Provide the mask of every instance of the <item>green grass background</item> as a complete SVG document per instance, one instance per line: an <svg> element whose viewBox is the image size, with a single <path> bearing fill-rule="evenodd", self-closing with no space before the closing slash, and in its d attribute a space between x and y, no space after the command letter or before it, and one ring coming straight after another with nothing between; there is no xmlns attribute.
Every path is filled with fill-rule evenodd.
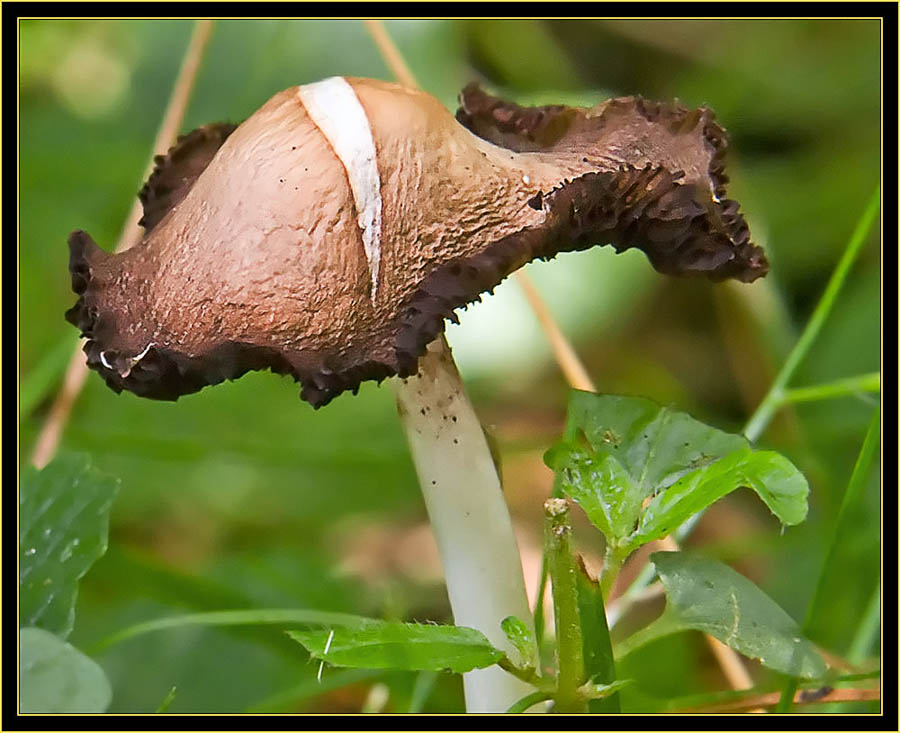
<svg viewBox="0 0 900 733"><path fill-rule="evenodd" d="M521 102L595 103L611 95L639 94L712 107L731 138L729 196L740 201L755 238L771 256L771 275L753 286L732 287L663 278L636 252L617 256L604 247L528 267L602 391L637 394L676 406L725 429L738 430L761 398L820 294L880 176L880 26L878 21L417 20L386 22L420 84L452 109L461 86L474 79ZM97 466L123 479L113 511L109 552L82 581L73 643L85 649L128 623L190 610L290 606L446 621L450 612L438 573L402 543L426 518L389 389L367 385L317 413L299 399L295 383L269 374L254 374L169 404L114 394L92 373L74 409L60 450L90 452ZM191 30L190 21L20 21L19 178L19 368L27 408L20 413L21 462L27 461L76 335L62 314L74 301L66 265L68 232L83 227L110 250L134 197ZM405 711L417 678L398 673L359 679L334 692L319 686L302 650L276 629L186 629L135 638L98 654L114 685L113 712L153 712L173 686L178 687L169 712L241 712L253 709L332 712L359 710L375 682L388 686L388 711ZM847 397L784 411L760 442L788 455L811 479L810 520L784 534L759 503L740 491L710 512L691 541L753 578L797 619L802 620L871 409L873 398ZM563 425L566 387L514 282L506 282L487 302L469 309L448 333L473 396L503 455L507 494L524 538L539 537L540 506L552 478L539 459ZM332 75L391 77L361 21L217 21L182 131L215 120L240 121L282 88ZM876 227L794 387L877 370L880 365L880 241ZM827 607L811 638L837 654L845 654L880 574L880 493L875 471L828 574ZM682 635L635 654L624 673L640 681L622 700L635 711L657 709L665 699L725 687L700 638ZM426 713L461 709L460 680L441 675L425 705ZM373 535L368 570L352 572L351 538ZM580 525L579 542L586 553L596 552L600 538ZM750 666L759 681L774 683L764 670Z"/></svg>

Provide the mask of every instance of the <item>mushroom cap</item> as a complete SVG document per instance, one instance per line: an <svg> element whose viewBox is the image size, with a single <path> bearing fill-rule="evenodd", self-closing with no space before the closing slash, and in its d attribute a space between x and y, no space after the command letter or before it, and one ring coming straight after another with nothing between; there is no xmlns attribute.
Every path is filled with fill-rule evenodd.
<svg viewBox="0 0 900 733"><path fill-rule="evenodd" d="M631 97L611 100L591 109L556 106L525 108L494 98L471 85L463 91L456 119L428 94L380 81L336 78L279 92L241 125L210 124L182 138L158 163L142 192L144 237L134 248L108 255L82 230L69 237L73 289L81 297L66 317L86 335L87 365L101 373L110 387L157 399L170 399L266 367L302 382L301 397L318 407L365 380L413 374L426 345L444 329L444 321L528 261L601 244L642 249L656 269L666 273L752 281L768 270L764 253L752 243L736 203L725 198L725 136L708 109L690 110Z"/></svg>

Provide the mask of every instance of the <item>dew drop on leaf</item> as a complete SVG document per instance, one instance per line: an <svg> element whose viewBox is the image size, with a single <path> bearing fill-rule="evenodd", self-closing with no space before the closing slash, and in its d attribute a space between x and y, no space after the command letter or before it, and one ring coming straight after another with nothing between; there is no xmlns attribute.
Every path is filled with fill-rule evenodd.
<svg viewBox="0 0 900 733"><path fill-rule="evenodd" d="M60 561L65 562L71 558L75 550L79 543L79 539L75 538L69 543L66 546L60 553Z"/></svg>

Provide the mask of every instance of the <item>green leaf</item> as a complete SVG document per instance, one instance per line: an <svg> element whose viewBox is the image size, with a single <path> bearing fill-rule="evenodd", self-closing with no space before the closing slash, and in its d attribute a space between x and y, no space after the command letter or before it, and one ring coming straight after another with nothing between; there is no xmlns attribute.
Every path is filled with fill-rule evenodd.
<svg viewBox="0 0 900 733"><path fill-rule="evenodd" d="M100 473L91 467L88 456L75 454L58 458L40 471L25 467L22 473L20 493L20 550L19 555L20 623L25 626L39 626L65 639L72 630L78 581L106 550L110 508L119 484L119 480Z"/></svg>
<svg viewBox="0 0 900 733"><path fill-rule="evenodd" d="M609 700L613 699L618 691L633 683L635 680L627 679L625 680L617 680L609 684L600 684L591 682L587 683L580 688L580 692L589 698L589 708L590 712L619 712L619 707L617 703L615 710L605 710L591 706L590 703L598 703L604 700Z"/></svg>
<svg viewBox="0 0 900 733"><path fill-rule="evenodd" d="M518 666L524 668L533 668L537 655L537 647L533 633L522 620L514 616L509 616L501 621L501 628L522 659Z"/></svg>
<svg viewBox="0 0 900 733"><path fill-rule="evenodd" d="M820 678L826 673L826 665L812 643L803 638L798 624L755 584L722 563L680 552L660 552L650 555L668 595L665 612L657 620L624 641L617 648L617 657L622 657L644 644L666 635L689 629L708 633L742 654L758 660L766 666L788 675L809 678Z"/></svg>
<svg viewBox="0 0 900 733"><path fill-rule="evenodd" d="M639 515L644 494L632 480L622 465L611 456L597 453L574 443L560 443L545 456L548 464L557 471L560 478L560 488L579 504L594 524L608 538L626 537L632 530Z"/></svg>
<svg viewBox="0 0 900 733"><path fill-rule="evenodd" d="M590 576L579 556L577 584L579 615L581 620L584 655L584 663L587 679L594 685L606 686L616 683L614 660L606 618L604 603L599 584ZM588 704L589 713L621 713L619 696L611 693L607 696L590 700Z"/></svg>
<svg viewBox="0 0 900 733"><path fill-rule="evenodd" d="M787 459L775 453L753 451L745 438L712 428L685 414L658 405L646 399L572 391L566 435L570 437L553 447L544 458L557 473L560 488L581 506L592 521L623 556L643 544L666 535L690 517L741 485L753 488L772 511L784 524L795 524L806 518L808 486L805 479ZM642 510L643 503L650 497L650 503ZM582 436L580 443L570 436Z"/></svg>
<svg viewBox="0 0 900 733"><path fill-rule="evenodd" d="M50 632L39 628L29 627L21 629L19 638L20 688L20 712L34 714L53 714L102 713L106 711L112 696L111 687L104 671L98 664L77 649Z"/></svg>
<svg viewBox="0 0 900 733"><path fill-rule="evenodd" d="M742 486L752 487L774 513L786 524L797 524L806 517L808 485L802 474L785 458L777 453L769 451L756 452L744 447L711 464L686 475L653 497L641 517L639 527L628 539L626 551L634 550L642 545L670 534L680 524L733 490Z"/></svg>
<svg viewBox="0 0 900 733"><path fill-rule="evenodd" d="M613 456L636 482L645 496L673 483L683 474L696 468L699 463L707 463L746 445L746 440L740 436L727 433L704 424L685 413L674 411L643 398L611 395L599 395L587 392L573 391L569 404L570 419L579 427L597 454Z"/></svg>
<svg viewBox="0 0 900 733"><path fill-rule="evenodd" d="M414 624L373 620L361 628L347 628L296 630L287 633L306 648L313 657L326 661L334 666L375 669L428 670L434 671L449 670L456 673L462 673L494 664L504 656L503 652L493 647L479 631L465 627Z"/></svg>

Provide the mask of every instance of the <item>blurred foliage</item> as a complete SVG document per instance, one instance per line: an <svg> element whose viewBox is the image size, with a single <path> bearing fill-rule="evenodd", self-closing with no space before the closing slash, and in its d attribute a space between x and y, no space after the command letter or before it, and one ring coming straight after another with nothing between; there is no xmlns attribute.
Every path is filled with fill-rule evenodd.
<svg viewBox="0 0 900 733"><path fill-rule="evenodd" d="M457 91L472 78L522 101L596 102L610 95L638 94L711 106L732 137L729 195L741 202L755 239L770 252L772 273L754 286L721 286L659 277L636 252L620 256L601 248L528 267L603 391L643 395L726 429L738 429L762 396L814 304L880 175L880 28L877 20L388 21L387 26L422 86L452 109ZM295 605L413 620L448 621L449 610L428 542L414 532L426 519L389 390L370 385L317 413L299 400L297 385L269 374L254 374L168 405L115 395L91 374L63 438L62 449L89 452L96 466L123 479L113 510L109 552L82 581L74 643L83 650L125 625L179 611ZM20 21L19 156L19 360L22 381L38 375L20 426L21 462L26 462L60 378L61 342L73 343L73 330L61 317L72 302L65 242L70 230L84 228L111 249L136 192L191 29L190 21ZM283 711L358 712L376 680L388 686L386 711L404 712L417 692L412 672L353 678L348 686L315 685L316 668L298 646L275 629L185 629L125 641L97 656L113 683L112 712L153 712L176 685L169 712L238 712L258 706ZM693 539L738 562L795 620L803 617L872 405L851 397L786 410L761 442L788 455L811 479L810 518L782 536L766 510L734 495L701 524ZM448 332L477 405L502 449L510 504L526 536L534 536L552 477L539 458L562 428L567 390L513 281L473 308ZM241 120L281 88L335 74L391 78L360 21L229 21L217 22L182 131L215 120ZM873 234L795 386L877 370L880 365L880 249ZM880 576L880 495L876 473L830 573L829 605L810 637L834 653L845 654ZM633 654L620 673L643 682L622 691L623 711L661 698L725 686L712 659L696 639L672 637ZM453 711L461 705L460 679L440 674L422 711ZM350 550L360 525L383 539L369 547L365 574Z"/></svg>
<svg viewBox="0 0 900 733"><path fill-rule="evenodd" d="M111 699L111 688L103 669L94 661L52 633L41 628L27 627L21 629L19 640L19 674L20 712L31 714L58 714L101 713L105 711Z"/></svg>
<svg viewBox="0 0 900 733"><path fill-rule="evenodd" d="M19 612L22 625L38 627L52 632L64 640L71 632L74 622L78 582L95 562L106 551L110 508L118 488L118 481L93 470L86 455L59 456L41 471L27 466L23 472L19 498Z"/></svg>

